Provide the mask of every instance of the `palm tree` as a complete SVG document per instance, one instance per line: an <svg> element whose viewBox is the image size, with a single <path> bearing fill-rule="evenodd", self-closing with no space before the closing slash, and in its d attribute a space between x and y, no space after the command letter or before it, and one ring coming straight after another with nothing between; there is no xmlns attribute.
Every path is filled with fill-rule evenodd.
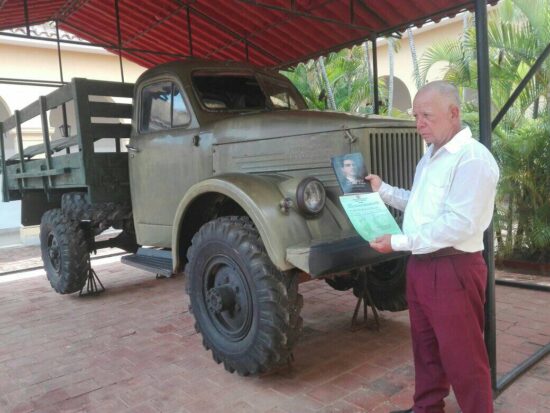
<svg viewBox="0 0 550 413"><path fill-rule="evenodd" d="M550 40L550 5L548 0L504 0L501 8L502 12L496 11L489 22L488 29L491 63L491 93L494 107L499 108L503 106L512 91L522 79ZM463 88L477 89L476 52L475 31L471 27L466 30L461 39L437 43L425 52L420 61L420 77L424 82L428 72L438 61L448 64L443 78ZM549 83L550 64L547 62L537 76L531 81L526 89L521 95L517 103L522 115L540 97L545 99L549 91ZM513 124L517 122L517 118L507 116L507 120Z"/></svg>
<svg viewBox="0 0 550 413"><path fill-rule="evenodd" d="M546 104L546 113L539 113L539 101L547 102L550 92L550 62L547 61L530 82L494 132L493 150L501 169L495 226L499 231L497 238L499 255L522 255L529 254L537 260L550 261L550 185L548 169L550 164L550 113ZM490 55L491 85L492 107L501 108L527 72L550 41L550 0L502 0L500 8L490 18L488 28ZM429 69L437 62L446 62L448 66L443 77L462 88L477 88L476 70L475 37L472 28L467 28L461 39L436 44L423 55L420 64L420 73L424 80ZM470 103L464 106L464 119L477 124L477 108Z"/></svg>
<svg viewBox="0 0 550 413"><path fill-rule="evenodd" d="M417 90L421 88L424 83L420 77L420 73L419 68L417 53L414 40L414 36L411 28L410 27L406 30L409 42L409 46L411 54L411 58L413 66L413 77Z"/></svg>
<svg viewBox="0 0 550 413"><path fill-rule="evenodd" d="M324 81L328 97L329 109L334 110L336 110L336 103L334 97L334 95L331 84L330 84L328 76L324 62L324 57L322 56L318 58L319 69L322 77Z"/></svg>
<svg viewBox="0 0 550 413"><path fill-rule="evenodd" d="M395 48L394 41L393 37L387 37L388 56L389 60L389 71L388 90L388 94L387 113L391 116L393 105L394 80L394 58Z"/></svg>
<svg viewBox="0 0 550 413"><path fill-rule="evenodd" d="M286 76L287 76L296 87L304 98L309 108L321 110L326 109L326 101L320 98L324 92L323 82L318 73L315 67L315 61L311 60L305 63L301 63L291 70L281 72Z"/></svg>
<svg viewBox="0 0 550 413"><path fill-rule="evenodd" d="M282 71L295 85L305 98L309 108L316 109L328 109L351 112L369 113L368 103L373 101L368 99L372 89L370 85L373 76L369 76L369 66L365 57L366 51L361 47L357 46L350 49L345 49L336 53L332 53L325 58L319 58L317 62L311 61L305 64L300 64L290 71Z"/></svg>
<svg viewBox="0 0 550 413"><path fill-rule="evenodd" d="M365 61L367 69L367 74L369 89L369 100L371 103L371 105L368 110L369 110L371 114L374 107L374 81L372 73L370 57L368 42L364 42L363 45L365 53Z"/></svg>
<svg viewBox="0 0 550 413"><path fill-rule="evenodd" d="M329 73L329 77L333 86L334 96L337 103L337 109L349 112L361 112L365 113L368 111L367 104L369 100L370 92L368 68L366 64L364 49L360 47L353 47L330 55L330 61L327 65Z"/></svg>

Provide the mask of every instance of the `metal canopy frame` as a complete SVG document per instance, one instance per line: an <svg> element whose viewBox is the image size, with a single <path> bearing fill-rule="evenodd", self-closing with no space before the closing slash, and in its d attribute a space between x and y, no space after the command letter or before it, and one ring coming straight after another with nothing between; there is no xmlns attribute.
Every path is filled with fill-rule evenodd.
<svg viewBox="0 0 550 413"><path fill-rule="evenodd" d="M386 36L413 26L421 26L430 21L438 22L441 18L451 16L467 9L472 10L475 0L328 0L222 0L211 1L187 0L162 0L144 2L140 5L114 0L108 2L51 0L51 4L42 0L6 0L0 3L5 18L0 18L0 27L6 28L26 25L27 35L13 35L31 38L30 25L55 20L61 27L91 42L66 41L75 44L89 44L119 53L137 63L150 67L173 58L182 58L194 56L211 57L221 60L251 60L252 64L279 69L286 68L302 61L356 44L374 36ZM287 41L292 34L296 35L299 45L286 48L276 48L283 41ZM153 33L164 41L163 50L156 50L160 42L154 41ZM205 42L202 38L218 36L222 40ZM122 39L121 30L128 33L128 39ZM201 36L194 36L195 28ZM488 0L492 5L499 0ZM324 33L322 42L318 33ZM179 35L183 41L178 43ZM255 55L249 54L254 49Z"/></svg>
<svg viewBox="0 0 550 413"><path fill-rule="evenodd" d="M86 32L95 42L60 39L59 30L59 22L79 6L77 2L67 2L64 9L58 13L55 20L56 28L56 39L30 35L28 0L24 0L23 4L26 30L26 34L0 32L1 36L56 42L59 65L59 81L31 79L0 78L0 83L8 84L53 87L66 84L63 73L61 43L103 48L116 53L119 57L121 80L124 84L123 52L129 55L142 54L164 56L172 58L185 58L194 56L194 37L191 23L193 19L217 25L219 30L235 40L210 52L209 56L217 54L220 50L239 44L243 44L245 59L249 61L249 49L252 49L279 63L273 68L278 69L286 68L299 62L331 52L334 48L319 50L296 61L284 62L251 40L202 12L192 5L198 0L173 0L179 6L174 10L139 33L123 42L121 32L119 0L115 0L113 5L116 18L117 44L107 41L92 33ZM498 0L474 0L476 37L477 43L478 99L480 131L480 140L490 151L492 131L502 119L505 114L550 54L550 43L545 49L503 107L491 122L491 107L487 23L487 7L489 3L494 4ZM488 266L485 314L485 341L490 363L493 392L495 398L516 379L536 363L550 353L550 343L540 349L498 380L496 366L496 334L494 252L492 225L484 234L484 257ZM366 4L364 0L349 0L348 21L319 16L309 12L300 11L296 6L296 0L289 0L289 7L284 7L253 0L235 0L241 3L286 14L287 19L302 18L333 24L340 27L352 28L367 31L366 35L343 44L337 45L339 49L367 40L372 43L372 55L374 86L373 94L374 112L379 114L379 91L376 41L378 37L394 34L404 26L391 27L379 32L374 32L367 27L356 23L356 7L367 11L374 20L387 25L387 21ZM185 54L128 47L128 45L183 11L187 29L187 38L189 54ZM410 25L421 25L427 19L436 19L452 10L442 10ZM329 4L335 0L323 0L317 7ZM78 29L64 20L63 24L71 28ZM139 59L154 63L141 55ZM63 109L64 124L66 125L66 113ZM463 1L464 7L470 2Z"/></svg>

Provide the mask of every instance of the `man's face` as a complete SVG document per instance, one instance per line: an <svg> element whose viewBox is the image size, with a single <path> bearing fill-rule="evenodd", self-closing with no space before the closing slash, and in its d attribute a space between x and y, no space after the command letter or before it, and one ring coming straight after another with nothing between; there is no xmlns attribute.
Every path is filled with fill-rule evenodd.
<svg viewBox="0 0 550 413"><path fill-rule="evenodd" d="M453 137L458 131L456 129L460 124L459 117L459 110L456 106L451 104L449 99L435 91L431 90L427 90L419 93L415 98L413 104L413 115L416 120L416 126L418 131L427 144L434 144L436 148L441 147Z"/></svg>
<svg viewBox="0 0 550 413"><path fill-rule="evenodd" d="M342 170L345 176L351 178L356 178L356 166L353 160L349 159L344 159L343 164Z"/></svg>

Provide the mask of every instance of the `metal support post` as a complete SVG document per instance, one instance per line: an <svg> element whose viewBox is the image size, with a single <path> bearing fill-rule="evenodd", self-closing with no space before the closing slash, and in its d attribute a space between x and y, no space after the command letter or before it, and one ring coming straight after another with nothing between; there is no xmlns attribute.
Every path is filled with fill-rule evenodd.
<svg viewBox="0 0 550 413"><path fill-rule="evenodd" d="M62 64L60 40L59 29L59 24L58 20L56 20L55 25L56 31L57 49L58 57L58 61L60 76L60 82L62 83L64 82L63 73L63 68Z"/></svg>
<svg viewBox="0 0 550 413"><path fill-rule="evenodd" d="M117 36L118 48L119 62L120 66L121 78L122 83L124 83L124 74L122 58L121 51L122 53L122 47L121 30L120 23L119 4L119 0L115 0L114 3L115 7L116 21Z"/></svg>
<svg viewBox="0 0 550 413"><path fill-rule="evenodd" d="M480 133L480 140L490 151L491 147L491 130L490 111L491 107L490 86L489 66L488 43L487 20L487 0L475 0L475 19L476 29L477 51L478 89L478 98ZM488 352L491 375L491 380L493 391L496 392L496 332L495 297L494 252L493 235L492 224L484 234L484 256L488 269L486 293L485 316L485 344Z"/></svg>

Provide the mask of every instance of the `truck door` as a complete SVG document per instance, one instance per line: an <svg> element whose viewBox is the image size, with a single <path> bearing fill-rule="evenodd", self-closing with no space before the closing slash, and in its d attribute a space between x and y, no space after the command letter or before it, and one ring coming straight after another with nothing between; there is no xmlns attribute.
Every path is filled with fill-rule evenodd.
<svg viewBox="0 0 550 413"><path fill-rule="evenodd" d="M202 155L197 145L198 123L184 94L181 85L174 79L163 77L139 85L136 95L136 113L134 117L135 128L128 147L132 204L138 244L170 248L172 223L178 205L187 189L201 178L198 175L199 168L193 167Z"/></svg>

